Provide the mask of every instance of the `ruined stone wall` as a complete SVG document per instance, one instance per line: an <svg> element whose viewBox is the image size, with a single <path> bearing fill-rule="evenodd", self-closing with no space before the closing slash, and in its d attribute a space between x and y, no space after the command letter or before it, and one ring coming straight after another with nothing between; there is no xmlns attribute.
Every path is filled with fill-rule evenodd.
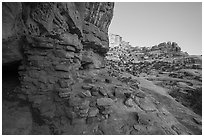
<svg viewBox="0 0 204 137"><path fill-rule="evenodd" d="M3 45L8 54L6 55L5 62L10 63L16 60L21 60L22 64L19 68L20 79L21 83L21 89L18 94L18 97L22 99L30 102L33 108L48 125L53 126L57 129L59 122L66 121L66 117L72 117L72 112L69 107L67 98L70 97L72 90L72 84L79 82L78 75L78 70L82 69L99 68L103 66L104 55L108 50L108 27L112 18L114 3L72 3L74 2L66 3L51 3L47 2L45 3L16 3L4 3L3 7L5 15L3 21L11 17L5 13L11 9L13 10L11 15L15 15L10 24L3 23L3 33L9 29L11 33L6 34L2 37L6 39ZM20 57L13 60L9 59L12 52L16 52ZM11 37L16 36L17 38L17 42L7 40ZM11 29L13 25L20 24L17 28L18 30ZM16 48L12 48L10 52L6 48L11 45ZM19 11L15 13L13 9L21 7ZM21 51L15 47L17 44L23 50ZM20 42L20 45L15 43ZM4 59L4 53L3 55L3 61ZM59 131L53 131L54 133ZM71 114L66 114L70 112Z"/></svg>
<svg viewBox="0 0 204 137"><path fill-rule="evenodd" d="M76 8L74 3L23 3L23 18L26 28L26 33L24 41L24 53L25 57L22 66L19 68L20 70L22 85L22 89L25 93L29 95L36 94L36 92L46 92L55 88L60 96L67 96L62 91L69 87L72 83L72 75L76 74L72 71L77 71L80 66L81 54L82 46L80 38L82 38L82 18Z"/></svg>

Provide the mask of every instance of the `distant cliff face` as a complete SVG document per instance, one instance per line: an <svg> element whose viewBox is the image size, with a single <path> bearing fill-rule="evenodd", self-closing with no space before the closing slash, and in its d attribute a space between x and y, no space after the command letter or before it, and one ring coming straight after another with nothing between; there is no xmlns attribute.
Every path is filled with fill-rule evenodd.
<svg viewBox="0 0 204 137"><path fill-rule="evenodd" d="M124 41L121 36L114 34L109 34L109 41L110 49L108 53L108 57L106 57L110 59L113 57L111 57L114 53L114 59L119 60L119 56L123 56L123 58L129 58L129 59L130 60L134 60L137 62L138 60L147 59L152 59L170 57L183 56L188 55L188 54L181 51L181 49L176 42L163 42L157 45L150 47L134 47L129 44L129 42ZM125 60L129 60L127 59L125 59ZM135 44L134 46L136 46Z"/></svg>
<svg viewBox="0 0 204 137"><path fill-rule="evenodd" d="M122 41L119 45L111 47L108 53L107 54L106 58L108 61L116 63L117 65L114 64L116 67L119 63L119 68L123 71L128 70L130 74L131 73L135 75L139 76L140 73L150 73L154 71L152 70L163 71L171 71L181 69L201 69L202 67L202 61L199 56L192 56L188 55L188 53L182 51L181 49L176 42L163 42L157 45L150 47L134 47L130 46L127 42ZM116 45L117 41L115 38L112 43ZM116 35L112 35L114 36L114 38L119 36Z"/></svg>
<svg viewBox="0 0 204 137"><path fill-rule="evenodd" d="M122 48L131 48L131 44L130 46L129 42L124 41L120 35L114 34L109 34L109 44L110 48L113 48L119 46Z"/></svg>
<svg viewBox="0 0 204 137"><path fill-rule="evenodd" d="M108 53L107 54L106 59L110 60L126 62L137 63L140 61L149 60L159 59L172 58L172 59L176 57L184 57L188 56L188 53L181 51L181 49L176 42L164 42L154 46L150 47L134 47L129 44L129 42L123 41L121 36L113 34L110 34L109 36L110 40L109 45L110 43L110 49Z"/></svg>
<svg viewBox="0 0 204 137"><path fill-rule="evenodd" d="M109 34L109 42L110 48L112 48L120 45L122 41L122 37L118 35L114 34Z"/></svg>

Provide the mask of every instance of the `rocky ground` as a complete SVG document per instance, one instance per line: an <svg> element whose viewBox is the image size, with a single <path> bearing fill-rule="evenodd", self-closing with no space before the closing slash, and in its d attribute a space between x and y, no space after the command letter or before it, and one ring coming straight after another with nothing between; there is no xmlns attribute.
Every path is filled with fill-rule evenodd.
<svg viewBox="0 0 204 137"><path fill-rule="evenodd" d="M142 52L144 57L146 53L147 59L141 59L136 56L133 58L139 61L135 62L128 57L135 53L130 52L127 55L126 59L122 58L121 55L118 55L119 59L118 61L112 60L109 54L107 60L107 65L109 68L114 70L112 75L116 74L126 72L133 75L153 82L157 86L165 88L168 94L174 98L183 105L189 108L199 115L202 115L202 61L201 56L194 56L186 54L184 55L182 51L174 51L172 54L171 49L168 54L164 54L158 58L155 54L152 58L152 56L149 52L153 52L151 51L145 52L140 50L141 54ZM131 49L124 49L120 47L120 50L124 50L127 51ZM116 47L109 52L113 52ZM159 52L162 52L162 49L160 49ZM176 56L173 55L176 54Z"/></svg>
<svg viewBox="0 0 204 137"><path fill-rule="evenodd" d="M2 3L3 8L2 53L3 70L2 85L2 135L79 135L83 134L88 135L152 135L198 135L202 134L202 71L200 67L201 58L184 54L176 43L164 43L150 48L143 48L139 50L141 57L133 54L139 52L133 48L116 48L117 52L112 49L109 50L108 30L113 14L114 3L87 2L85 3L25 3ZM105 56L110 57L114 54L105 54L109 51L117 53L130 53L132 56L117 55L118 60L105 60Z"/></svg>
<svg viewBox="0 0 204 137"><path fill-rule="evenodd" d="M90 134L119 134L137 134L141 135L148 134L171 134L169 135L178 134L202 134L202 122L200 113L197 114L190 109L178 102L176 97L170 94L167 88L163 88L158 81L162 81L162 77L137 77L127 73L122 73L116 77L111 76L109 75L111 70L105 69L84 70L79 72L78 81L77 83L73 85L73 93L66 97L69 107L66 111L66 115L68 119L62 117L61 121L55 121L58 127L53 127L38 119L34 112L31 112L32 109L23 102L7 101L3 99L3 134ZM17 87L20 85L10 85L7 83L9 85L4 84L3 90L14 90L12 89L7 89ZM49 111L50 106L48 104L44 106L44 110L47 115L51 115L52 111ZM4 80L4 82L9 82L13 83L17 81L8 78L8 80ZM183 85L179 78L173 81L179 81L178 84ZM163 79L164 81L168 79ZM180 98L185 99L180 96Z"/></svg>

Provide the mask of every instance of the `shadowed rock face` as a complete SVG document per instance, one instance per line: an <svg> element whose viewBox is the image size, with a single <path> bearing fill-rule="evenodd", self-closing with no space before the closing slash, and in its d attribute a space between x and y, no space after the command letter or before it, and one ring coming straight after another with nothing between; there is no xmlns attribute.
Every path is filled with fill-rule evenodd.
<svg viewBox="0 0 204 137"><path fill-rule="evenodd" d="M114 3L107 2L107 3L102 2L100 3L96 3L98 2L92 3L93 2L89 3L85 3L85 10L83 28L84 36L82 42L83 45L86 52L82 55L88 57L85 55L87 54L91 56L88 56L89 60L93 60L91 61L93 62L91 66L94 68L99 68L103 66L104 65L104 61L103 61L105 53L109 50L109 45L108 32L108 28L111 22L111 20L113 16L113 11ZM99 56L97 55L95 54L99 54Z"/></svg>
<svg viewBox="0 0 204 137"><path fill-rule="evenodd" d="M85 21L83 29L84 29L84 36L85 34L83 41L86 48L91 47L92 47L97 51L102 54L106 53L108 49L108 39L107 35L108 31L108 27L110 24L111 20L113 16L113 8L114 4L112 3L86 3L86 10L84 18ZM98 45L99 46L94 46L94 45Z"/></svg>
<svg viewBox="0 0 204 137"><path fill-rule="evenodd" d="M21 36L19 33L22 33L21 27L22 23L21 17L22 11L22 4L20 3L2 3L2 54L2 61L3 65L6 65L10 63L14 63L20 60L22 60L21 46L21 40L20 42Z"/></svg>

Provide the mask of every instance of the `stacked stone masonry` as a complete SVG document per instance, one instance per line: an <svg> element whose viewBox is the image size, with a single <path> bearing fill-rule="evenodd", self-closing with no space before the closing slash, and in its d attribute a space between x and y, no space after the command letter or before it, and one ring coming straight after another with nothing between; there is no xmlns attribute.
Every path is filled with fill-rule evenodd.
<svg viewBox="0 0 204 137"><path fill-rule="evenodd" d="M8 45L15 48L10 49L9 54L3 54L5 64L20 60L22 62L19 68L19 72L21 85L21 90L18 94L18 97L31 103L33 109L39 112L41 119L56 130L58 126L59 119L65 119L68 115L71 119L79 116L81 117L94 116L98 114L99 109L92 104L89 110L89 101L81 102L80 100L78 106L72 86L79 81L78 69L82 69L99 68L103 66L104 62L104 56L108 49L108 27L112 18L114 3L102 3L98 2L86 3L72 3L62 3L43 2L39 3L4 3L2 8L12 9L20 7L19 11L4 13L6 18L4 19L3 28L8 28L3 30L5 32L9 30L9 33L4 33L3 48L6 52ZM91 92L87 90L80 94L84 96L91 96ZM14 36L17 37L18 46L15 47L12 41ZM18 25L17 29L11 29L14 23ZM10 19L6 14L9 14L15 17ZM72 101L70 98L74 99L74 106L72 105ZM14 55L16 59L9 58ZM14 21L9 24L6 24L10 21ZM20 52L19 46L22 50ZM54 133L59 131L53 131Z"/></svg>

